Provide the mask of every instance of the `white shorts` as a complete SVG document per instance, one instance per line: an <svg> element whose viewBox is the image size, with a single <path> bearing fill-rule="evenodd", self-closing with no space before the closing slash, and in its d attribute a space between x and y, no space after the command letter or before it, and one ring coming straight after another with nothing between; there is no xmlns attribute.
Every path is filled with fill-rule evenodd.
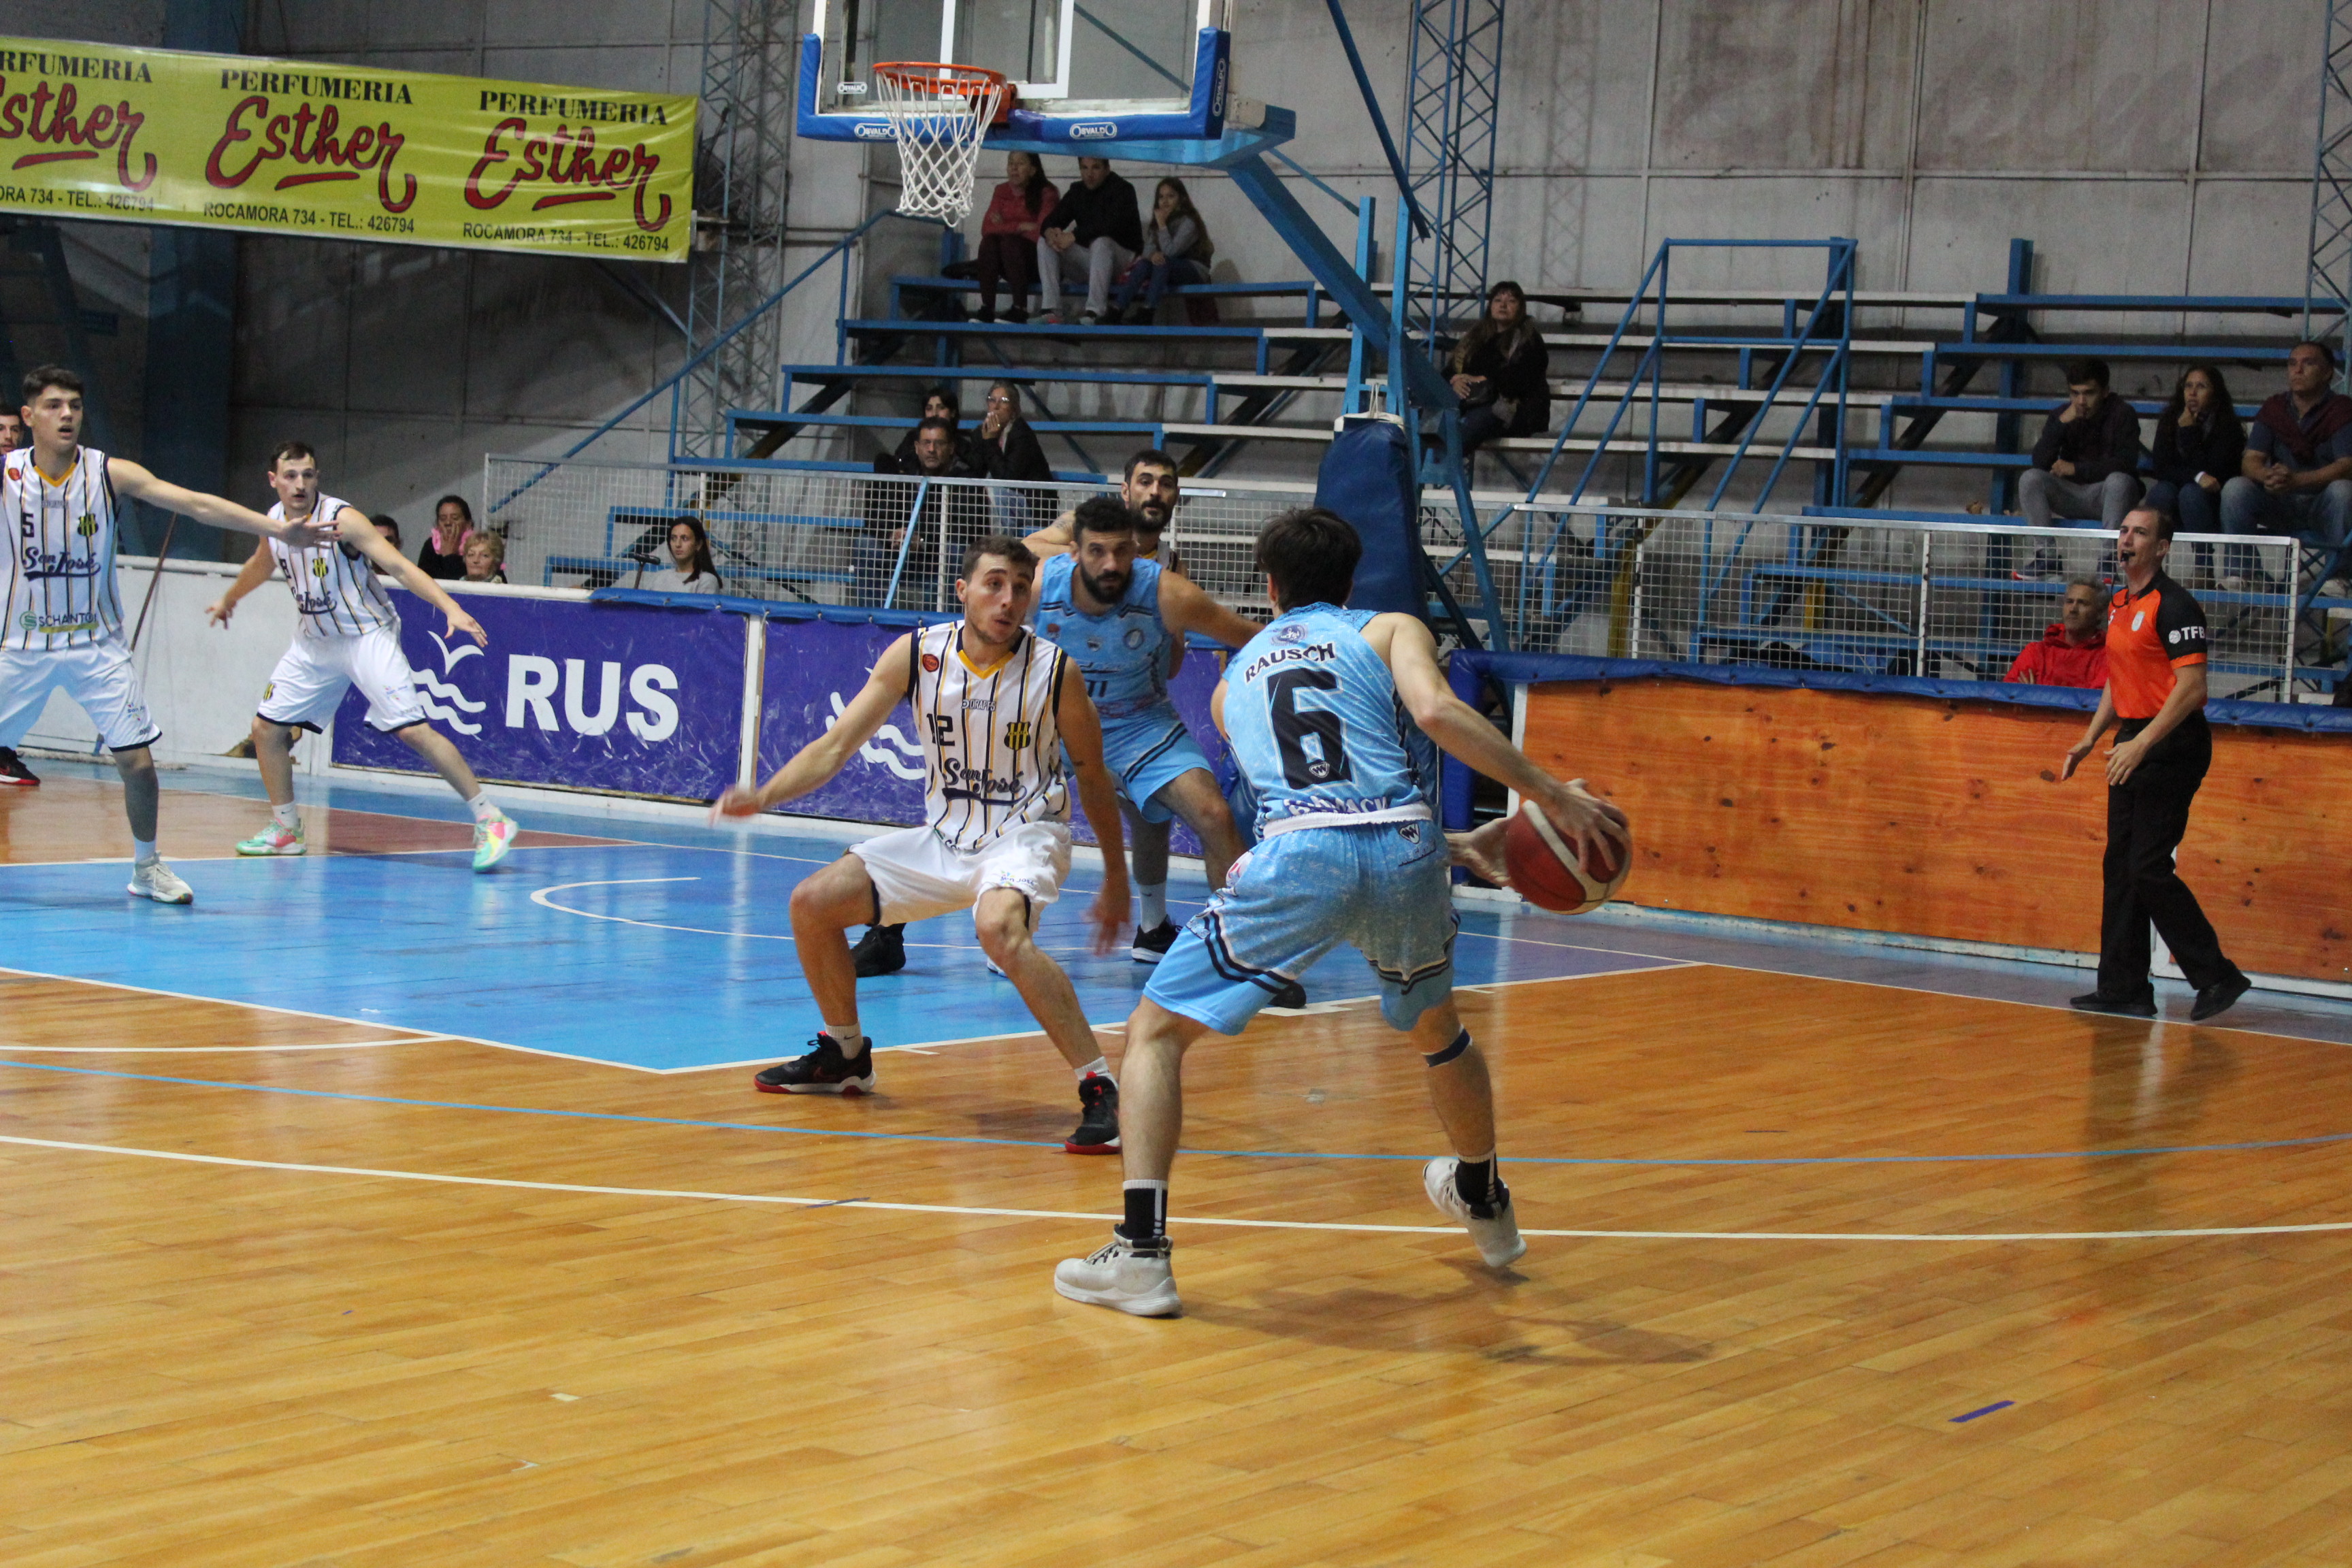
<svg viewBox="0 0 2352 1568"><path fill-rule="evenodd" d="M334 716L347 688L356 686L369 704L366 719L370 726L387 734L427 720L413 682L413 673L394 629L378 628L359 635L320 637L298 636L275 668L257 711L267 721L320 731Z"/></svg>
<svg viewBox="0 0 2352 1568"><path fill-rule="evenodd" d="M900 830L854 845L849 851L862 861L876 889L880 923L900 924L973 907L984 893L997 888L1012 888L1028 897L1033 931L1044 907L1055 900L1071 862L1071 837L1066 824L1027 823L1009 830L986 847L971 854L958 854L927 826Z"/></svg>
<svg viewBox="0 0 2352 1568"><path fill-rule="evenodd" d="M31 731L53 689L62 689L90 720L104 744L117 752L149 746L162 734L148 710L141 681L127 646L117 639L94 645L54 651L0 650L0 747L14 748Z"/></svg>

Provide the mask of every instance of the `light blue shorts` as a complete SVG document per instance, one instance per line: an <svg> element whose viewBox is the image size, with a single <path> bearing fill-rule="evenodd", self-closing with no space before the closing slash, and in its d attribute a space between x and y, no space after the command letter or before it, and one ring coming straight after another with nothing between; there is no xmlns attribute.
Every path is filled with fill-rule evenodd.
<svg viewBox="0 0 2352 1568"><path fill-rule="evenodd" d="M1459 921L1453 904L1447 847L1434 821L1299 828L1262 841L1234 864L1227 885L1190 924L1154 973L1143 994L1160 1005L1226 1035L1237 1035L1276 992L1343 942L1363 954L1380 981L1383 1018L1393 1029L1407 1030L1429 1009L1450 997L1453 984L1452 948Z"/></svg>
<svg viewBox="0 0 2352 1568"><path fill-rule="evenodd" d="M1210 771L1206 757L1171 705L1163 705L1132 716L1101 721L1105 758L1119 795L1148 823L1171 821L1174 812L1154 798L1168 784L1190 770Z"/></svg>

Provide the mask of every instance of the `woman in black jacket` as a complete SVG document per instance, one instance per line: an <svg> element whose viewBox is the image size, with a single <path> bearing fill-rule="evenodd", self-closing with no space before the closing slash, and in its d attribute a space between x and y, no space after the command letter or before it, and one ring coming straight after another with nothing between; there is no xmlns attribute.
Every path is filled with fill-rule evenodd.
<svg viewBox="0 0 2352 1568"><path fill-rule="evenodd" d="M998 382L990 386L982 419L967 450L967 459L982 478L1041 484L1052 482L1054 475L1037 436L1019 412L1018 389L1010 382ZM995 491L992 496L999 526L1017 538L1049 523L1057 507L1054 493L1044 490Z"/></svg>
<svg viewBox="0 0 2352 1568"><path fill-rule="evenodd" d="M2198 363L2184 370L2158 422L2149 455L2153 476L2144 504L2175 520L2183 533L2220 533L2218 503L2221 488L2239 474L2247 439L2220 369L2210 363Z"/></svg>
<svg viewBox="0 0 2352 1568"><path fill-rule="evenodd" d="M1549 424L1548 351L1540 335L1528 318L1525 293L1515 281L1502 280L1489 289L1485 315L1461 340L1450 360L1451 385L1463 401L1462 442L1465 456L1496 436L1515 437L1541 433Z"/></svg>

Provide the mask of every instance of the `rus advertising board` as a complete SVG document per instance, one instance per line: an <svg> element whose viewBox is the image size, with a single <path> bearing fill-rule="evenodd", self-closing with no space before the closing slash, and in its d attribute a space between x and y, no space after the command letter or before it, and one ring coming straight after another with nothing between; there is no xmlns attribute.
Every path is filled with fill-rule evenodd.
<svg viewBox="0 0 2352 1568"><path fill-rule="evenodd" d="M695 98L530 84L358 67L0 37L0 210L47 216L178 224L301 236L683 262L690 241Z"/></svg>
<svg viewBox="0 0 2352 1568"><path fill-rule="evenodd" d="M440 614L401 589L394 599L402 613L402 646L430 721L451 740L478 775L487 780L702 800L710 800L735 780L742 718L745 631L741 617L716 610L667 609L460 593L460 604L483 625L490 641L485 650L465 636L450 636ZM367 725L365 701L353 691L335 716L332 759L338 763L411 772L428 771L404 742Z"/></svg>

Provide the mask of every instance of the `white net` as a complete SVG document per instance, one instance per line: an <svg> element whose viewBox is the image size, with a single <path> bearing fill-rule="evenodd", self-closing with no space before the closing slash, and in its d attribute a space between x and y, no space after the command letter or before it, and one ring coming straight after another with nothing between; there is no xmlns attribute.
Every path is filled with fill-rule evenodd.
<svg viewBox="0 0 2352 1568"><path fill-rule="evenodd" d="M937 219L952 227L961 225L968 216L974 192L976 162L986 126L992 123L1009 89L1004 77L980 69L941 65L884 65L875 68L875 97L889 121L902 162L902 195L897 210L905 216Z"/></svg>

